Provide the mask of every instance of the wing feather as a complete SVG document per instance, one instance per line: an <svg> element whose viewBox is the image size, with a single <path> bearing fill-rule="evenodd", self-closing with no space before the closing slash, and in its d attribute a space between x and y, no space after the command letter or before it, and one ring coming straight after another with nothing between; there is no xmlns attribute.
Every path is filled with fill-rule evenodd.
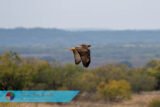
<svg viewBox="0 0 160 107"><path fill-rule="evenodd" d="M75 64L79 64L81 62L81 58L77 50L75 49L73 50L72 50L74 55L75 63Z"/></svg>

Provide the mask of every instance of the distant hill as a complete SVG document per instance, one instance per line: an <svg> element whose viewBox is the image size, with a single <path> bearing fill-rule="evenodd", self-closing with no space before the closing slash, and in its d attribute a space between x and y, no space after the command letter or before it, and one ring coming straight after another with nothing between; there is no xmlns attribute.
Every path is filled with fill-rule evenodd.
<svg viewBox="0 0 160 107"><path fill-rule="evenodd" d="M148 30L140 31L133 30L115 31L106 30L88 31L69 31L57 29L50 29L36 28L30 29L20 28L16 28L14 29L0 29L0 41L1 39L0 45L6 45L4 46L13 45L22 45L20 46L27 45L62 45L66 46L67 45L71 45L81 43L86 43L103 45L110 44L129 43L153 43L160 42L160 30L151 31L153 30L147 31Z"/></svg>
<svg viewBox="0 0 160 107"><path fill-rule="evenodd" d="M0 32L0 53L11 50L19 53L25 56L35 56L44 58L48 60L56 60L62 62L70 62L73 60L72 55L68 52L67 48L83 43L87 43L92 45L92 53L94 64L95 65L100 63L98 62L102 62L99 64L102 64L106 62L114 62L118 61L119 62L137 65L140 63L142 64L148 60L155 58L159 58L160 56L160 50L159 52L160 44L160 30L124 30L120 31L108 30L95 30L73 31L57 29L32 28L32 29L21 28L9 29L2 29L1 27Z"/></svg>

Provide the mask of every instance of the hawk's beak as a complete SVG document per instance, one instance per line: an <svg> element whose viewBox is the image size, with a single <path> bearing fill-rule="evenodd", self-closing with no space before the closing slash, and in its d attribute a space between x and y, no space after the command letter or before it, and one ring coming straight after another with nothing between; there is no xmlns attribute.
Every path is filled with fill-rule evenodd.
<svg viewBox="0 0 160 107"><path fill-rule="evenodd" d="M75 50L74 46L73 48L69 48L70 52L71 51Z"/></svg>

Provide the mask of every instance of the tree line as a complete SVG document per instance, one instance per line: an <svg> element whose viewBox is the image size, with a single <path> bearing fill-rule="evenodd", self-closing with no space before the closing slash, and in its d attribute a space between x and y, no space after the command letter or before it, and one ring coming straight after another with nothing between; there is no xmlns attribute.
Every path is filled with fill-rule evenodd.
<svg viewBox="0 0 160 107"><path fill-rule="evenodd" d="M6 52L0 55L0 90L80 90L80 94L79 97L84 99L88 99L94 100L101 99L111 101L118 101L131 98L132 93L138 93L144 91L160 90L160 60L153 60L148 62L145 66L141 67L130 67L124 64L108 64L94 68L85 69L81 66L77 66L73 64L67 64L63 65L58 63L50 63L44 60L35 58L24 58L14 52Z"/></svg>

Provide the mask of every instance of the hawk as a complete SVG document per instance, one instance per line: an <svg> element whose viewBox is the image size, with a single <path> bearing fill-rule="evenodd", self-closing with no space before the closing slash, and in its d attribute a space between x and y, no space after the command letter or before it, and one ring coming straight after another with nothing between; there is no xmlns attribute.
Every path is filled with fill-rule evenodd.
<svg viewBox="0 0 160 107"><path fill-rule="evenodd" d="M75 61L76 66L77 65L82 61L82 63L84 67L88 67L91 61L90 51L89 47L90 49L91 45L81 44L80 46L74 47L70 49L73 53Z"/></svg>

